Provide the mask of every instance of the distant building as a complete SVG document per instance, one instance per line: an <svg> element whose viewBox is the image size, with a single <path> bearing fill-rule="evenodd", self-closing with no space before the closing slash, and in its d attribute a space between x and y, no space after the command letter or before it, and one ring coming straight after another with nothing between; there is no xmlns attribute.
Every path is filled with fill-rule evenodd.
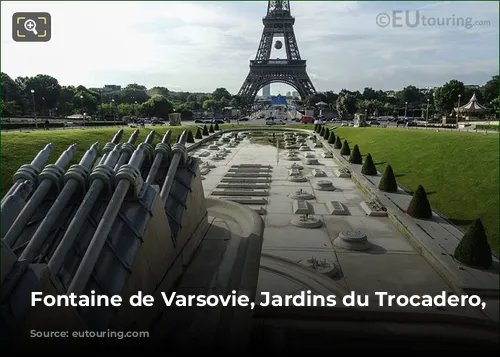
<svg viewBox="0 0 500 357"><path fill-rule="evenodd" d="M121 86L119 85L104 85L104 87L102 89L103 92L110 92L119 91L121 90Z"/></svg>
<svg viewBox="0 0 500 357"><path fill-rule="evenodd" d="M269 84L263 87L263 97L270 97L271 93L270 94L271 87L270 89L270 84Z"/></svg>
<svg viewBox="0 0 500 357"><path fill-rule="evenodd" d="M288 98L292 97L292 94L289 90L286 94L287 99Z"/></svg>
<svg viewBox="0 0 500 357"><path fill-rule="evenodd" d="M298 92L297 91L293 91L292 93L292 97L295 98L296 98L300 97Z"/></svg>

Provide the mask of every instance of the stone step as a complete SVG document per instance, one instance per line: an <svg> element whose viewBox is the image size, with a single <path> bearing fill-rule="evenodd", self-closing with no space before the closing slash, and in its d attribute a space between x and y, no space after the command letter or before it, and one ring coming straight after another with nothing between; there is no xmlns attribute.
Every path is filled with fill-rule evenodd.
<svg viewBox="0 0 500 357"><path fill-rule="evenodd" d="M259 196L257 197L269 196L269 192L267 191L262 191L238 189L225 189L223 190L215 190L210 194L213 196Z"/></svg>
<svg viewBox="0 0 500 357"><path fill-rule="evenodd" d="M242 164L238 165L232 165L231 168L264 168L270 169L274 168L270 165L252 164Z"/></svg>
<svg viewBox="0 0 500 357"><path fill-rule="evenodd" d="M260 198L240 197L219 197L219 199L236 202L240 204L251 205L266 205L268 201L264 198Z"/></svg>
<svg viewBox="0 0 500 357"><path fill-rule="evenodd" d="M233 173L248 173L246 172L255 173L263 173L272 174L272 170L265 168L231 168L227 171Z"/></svg>
<svg viewBox="0 0 500 357"><path fill-rule="evenodd" d="M234 183L271 183L272 180L269 178L261 178L241 177L231 177L229 178L223 178L222 177L221 182Z"/></svg>
<svg viewBox="0 0 500 357"><path fill-rule="evenodd" d="M267 173L244 173L239 173L229 172L224 176L227 177L252 177L267 178L271 177L271 175Z"/></svg>
<svg viewBox="0 0 500 357"><path fill-rule="evenodd" d="M221 183L215 187L223 189L228 188L257 189L263 189L261 190L269 189L270 186L266 184L245 183L244 183Z"/></svg>

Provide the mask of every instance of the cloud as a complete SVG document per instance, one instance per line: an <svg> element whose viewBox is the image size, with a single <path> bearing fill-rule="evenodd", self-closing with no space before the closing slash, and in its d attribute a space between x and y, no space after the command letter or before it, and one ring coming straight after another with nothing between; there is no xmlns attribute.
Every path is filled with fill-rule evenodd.
<svg viewBox="0 0 500 357"><path fill-rule="evenodd" d="M163 85L173 89L210 92L221 85L235 94L248 73L248 60L255 57L263 28L262 19L267 9L265 2L77 2L9 2L1 2L2 49L1 58L2 70L13 77L45 73L54 76L63 84L82 84L88 86L101 86L105 84L126 84L136 82L148 86ZM307 60L309 74L318 90L362 89L366 86L384 89L397 89L410 84L418 84L423 86L438 85L452 78L481 84L498 72L498 4L491 2L298 2L291 1L292 14L296 17L295 31L301 56ZM11 37L11 16L18 11L45 11L51 13L53 22L52 39L47 43L14 43ZM470 18L474 23L481 20L484 24L467 29L462 26L419 26L412 28L403 22L403 27L379 27L376 22L377 14L386 13L394 18L394 10L408 11L409 16L425 16L429 18ZM284 92L291 89L285 85L273 85L273 90ZM281 58L283 51L276 52Z"/></svg>

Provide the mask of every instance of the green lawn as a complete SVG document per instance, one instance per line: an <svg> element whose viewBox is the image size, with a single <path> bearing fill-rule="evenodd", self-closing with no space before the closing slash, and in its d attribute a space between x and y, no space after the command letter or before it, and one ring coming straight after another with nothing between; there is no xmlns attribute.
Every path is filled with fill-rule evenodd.
<svg viewBox="0 0 500 357"><path fill-rule="evenodd" d="M494 134L484 135L476 133L434 132L433 131L365 128L341 128L335 129L335 133L347 139L352 148L357 143L363 155L371 153L379 171L383 171L387 164L391 164L400 183L412 191L421 183L429 194L430 201L434 209L443 214L462 227L467 227L474 218L481 218L486 228L492 248L499 252L499 149L498 135ZM1 154L2 194L12 185L12 177L20 165L31 162L34 157L47 143L52 142L54 147L49 163L53 163L68 146L77 142L79 147L72 163L76 163L92 143L100 142L100 150L112 137L118 129L89 129L87 130L59 130L24 133L20 132L2 133L0 137L1 141ZM157 133L156 144L168 128L173 131L172 142L185 128L196 129L192 127L154 127ZM141 128L138 142L142 141L152 128ZM126 129L122 142L126 141L134 129ZM314 125L298 125L292 127L312 129ZM235 125L221 125L221 128L244 127Z"/></svg>
<svg viewBox="0 0 500 357"><path fill-rule="evenodd" d="M447 217L455 224L467 228L473 219L480 218L485 226L492 249L499 252L499 136L495 134L484 135L476 133L439 132L419 130L363 128L339 128L335 129L335 133L349 142L351 149L356 143L364 156L370 152L379 171L383 171L388 163L392 166L399 182L408 189L414 191L420 183L429 194L429 199L434 209Z"/></svg>
<svg viewBox="0 0 500 357"><path fill-rule="evenodd" d="M24 164L30 163L39 151L44 148L47 143L52 142L54 145L51 156L47 163L54 163L64 150L74 143L78 143L78 149L73 159L71 164L78 163L85 152L93 143L98 142L100 151L106 143L110 141L119 128L113 128L93 129L83 130L59 130L24 132L4 132L0 134L1 148L1 175L2 179L1 188L1 197L9 189L12 184L12 177L20 166ZM172 127L164 126L162 127L154 127L140 128L140 134L136 143L142 142L153 128L157 134L154 144L160 141L167 130L172 130L172 135L171 142L175 142L177 136L181 134L183 130L191 129L194 136L197 126L186 126ZM221 129L240 128L250 128L255 126L240 125L232 124L220 125ZM121 142L126 142L131 134L136 129L126 128ZM312 129L314 125L297 125L296 127L308 129Z"/></svg>

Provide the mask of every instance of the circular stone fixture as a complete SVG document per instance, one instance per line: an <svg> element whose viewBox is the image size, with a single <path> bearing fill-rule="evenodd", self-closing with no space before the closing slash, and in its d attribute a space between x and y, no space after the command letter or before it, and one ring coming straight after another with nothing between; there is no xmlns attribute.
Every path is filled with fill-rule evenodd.
<svg viewBox="0 0 500 357"><path fill-rule="evenodd" d="M288 169L292 169L303 170L303 166L296 163L293 163L293 164L286 167Z"/></svg>
<svg viewBox="0 0 500 357"><path fill-rule="evenodd" d="M292 175L287 178L288 181L293 182L307 182L307 178L305 176L299 175Z"/></svg>
<svg viewBox="0 0 500 357"><path fill-rule="evenodd" d="M314 199L314 195L313 195L302 189L300 189L296 191L296 192L289 195L290 198L300 200L307 200Z"/></svg>
<svg viewBox="0 0 500 357"><path fill-rule="evenodd" d="M310 152L306 154L305 153L305 158L316 158L315 154L311 152Z"/></svg>
<svg viewBox="0 0 500 357"><path fill-rule="evenodd" d="M207 147L209 148L207 149L212 150L219 150L219 146L214 144L211 145Z"/></svg>
<svg viewBox="0 0 500 357"><path fill-rule="evenodd" d="M357 251L365 251L370 249L373 245L367 240L367 235L360 231L343 231L339 233L337 238L333 241L333 245L339 248L348 250Z"/></svg>
<svg viewBox="0 0 500 357"><path fill-rule="evenodd" d="M312 258L303 260L298 263L303 265L321 274L323 274L331 278L334 278L338 276L341 270L333 263L327 259L321 260L315 259L313 256Z"/></svg>
<svg viewBox="0 0 500 357"><path fill-rule="evenodd" d="M333 191L337 188L334 187L332 182L328 180L318 180L315 185L315 188L322 191Z"/></svg>
<svg viewBox="0 0 500 357"><path fill-rule="evenodd" d="M322 226L323 222L317 218L308 214L304 214L291 220L291 224L298 227L305 228L318 228Z"/></svg>
<svg viewBox="0 0 500 357"><path fill-rule="evenodd" d="M300 146L299 150L302 151L311 151L310 147L308 146L307 146L303 145L305 146Z"/></svg>
<svg viewBox="0 0 500 357"><path fill-rule="evenodd" d="M319 162L317 158L306 158L305 160L305 164L308 165L319 165Z"/></svg>

